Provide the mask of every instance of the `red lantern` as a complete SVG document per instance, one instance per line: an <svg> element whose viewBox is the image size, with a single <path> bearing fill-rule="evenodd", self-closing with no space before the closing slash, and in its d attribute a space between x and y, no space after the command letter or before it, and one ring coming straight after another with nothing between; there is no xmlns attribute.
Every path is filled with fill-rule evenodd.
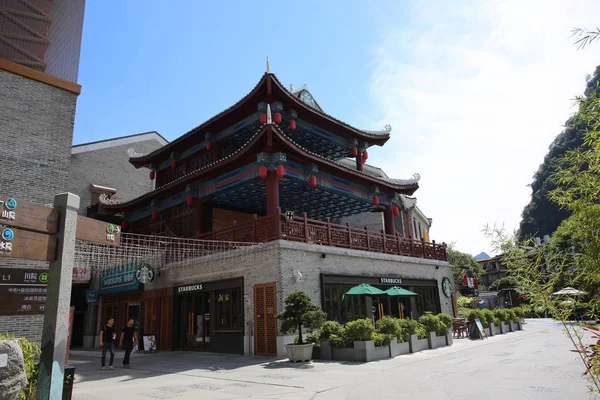
<svg viewBox="0 0 600 400"><path fill-rule="evenodd" d="M154 180L155 178L155 171L150 171L149 175L150 179L150 180Z"/></svg>
<svg viewBox="0 0 600 400"><path fill-rule="evenodd" d="M399 214L399 208L396 206L392 206L392 212L394 216L398 216Z"/></svg>
<svg viewBox="0 0 600 400"><path fill-rule="evenodd" d="M377 206L378 204L379 206L379 199L377 195L373 195L372 202L373 200L373 205Z"/></svg>
<svg viewBox="0 0 600 400"><path fill-rule="evenodd" d="M126 230L128 226L128 222L125 220L123 220L121 224L122 229L125 230Z"/></svg>
<svg viewBox="0 0 600 400"><path fill-rule="evenodd" d="M366 161L368 158L368 154L367 150L365 150L362 155L364 161Z"/></svg>
<svg viewBox="0 0 600 400"><path fill-rule="evenodd" d="M193 201L194 199L192 195L190 194L188 194L186 200L186 202L188 206L192 206L193 205Z"/></svg>
<svg viewBox="0 0 600 400"><path fill-rule="evenodd" d="M280 165L276 167L276 174L277 178L282 178L284 176L285 172L284 166Z"/></svg>
<svg viewBox="0 0 600 400"><path fill-rule="evenodd" d="M314 175L312 175L309 180L309 185L314 188L315 187L317 186L317 177Z"/></svg>
<svg viewBox="0 0 600 400"><path fill-rule="evenodd" d="M157 211L153 211L152 214L152 219L154 220L158 219L158 213Z"/></svg>
<svg viewBox="0 0 600 400"><path fill-rule="evenodd" d="M171 161L171 165L170 163L171 169L175 169L177 165L176 161Z"/></svg>
<svg viewBox="0 0 600 400"><path fill-rule="evenodd" d="M289 129L291 130L295 130L296 128L296 121L294 120L290 120L289 123Z"/></svg>
<svg viewBox="0 0 600 400"><path fill-rule="evenodd" d="M356 147L354 147L351 149L351 153L353 157L356 157L358 154L358 148Z"/></svg>
<svg viewBox="0 0 600 400"><path fill-rule="evenodd" d="M260 116L259 120L261 124L266 124L267 120L267 117L265 113L261 113Z"/></svg>
<svg viewBox="0 0 600 400"><path fill-rule="evenodd" d="M280 124L282 120L282 116L281 113L275 113L274 116L274 121L276 124Z"/></svg>
<svg viewBox="0 0 600 400"><path fill-rule="evenodd" d="M211 142L209 141L207 141L206 146L206 150L209 151L211 150L212 146Z"/></svg>
<svg viewBox="0 0 600 400"><path fill-rule="evenodd" d="M259 169L259 176L261 179L265 179L267 177L268 171L266 166L260 166Z"/></svg>

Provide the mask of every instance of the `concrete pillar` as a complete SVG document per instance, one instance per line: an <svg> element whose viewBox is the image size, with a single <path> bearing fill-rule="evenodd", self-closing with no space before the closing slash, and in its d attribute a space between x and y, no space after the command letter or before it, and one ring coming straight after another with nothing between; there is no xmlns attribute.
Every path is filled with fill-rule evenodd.
<svg viewBox="0 0 600 400"><path fill-rule="evenodd" d="M42 338L42 350L39 369L37 393L36 398L40 400L62 400L64 370L67 351L68 326L72 279L72 273L74 262L76 237L77 215L80 203L80 197L70 193L63 193L55 196L54 207L60 211L59 225L60 230L57 236L57 249L56 260L50 263Z"/></svg>

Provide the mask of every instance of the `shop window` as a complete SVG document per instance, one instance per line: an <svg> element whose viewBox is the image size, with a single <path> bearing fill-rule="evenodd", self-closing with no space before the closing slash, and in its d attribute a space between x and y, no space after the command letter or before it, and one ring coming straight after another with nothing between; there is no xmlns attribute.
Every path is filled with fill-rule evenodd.
<svg viewBox="0 0 600 400"><path fill-rule="evenodd" d="M243 329L243 319L241 295L240 289L233 289L229 290L215 291L216 327L217 330L239 330Z"/></svg>

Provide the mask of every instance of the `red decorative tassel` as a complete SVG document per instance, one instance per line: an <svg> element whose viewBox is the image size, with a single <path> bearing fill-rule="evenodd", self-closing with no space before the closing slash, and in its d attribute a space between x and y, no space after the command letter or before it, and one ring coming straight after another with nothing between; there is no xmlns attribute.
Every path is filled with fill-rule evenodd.
<svg viewBox="0 0 600 400"><path fill-rule="evenodd" d="M265 179L267 177L268 171L266 166L260 166L259 169L259 176L261 179Z"/></svg>
<svg viewBox="0 0 600 400"><path fill-rule="evenodd" d="M312 175L309 180L309 185L314 188L315 187L317 186L317 177L314 175Z"/></svg>
<svg viewBox="0 0 600 400"><path fill-rule="evenodd" d="M152 218L153 220L157 220L158 218L158 213L157 211L153 211L152 214Z"/></svg>
<svg viewBox="0 0 600 400"><path fill-rule="evenodd" d="M186 202L188 206L192 206L193 205L193 201L194 199L192 195L190 194L188 194L186 200Z"/></svg>
<svg viewBox="0 0 600 400"><path fill-rule="evenodd" d="M399 214L399 208L396 206L392 206L392 212L394 216L398 216Z"/></svg>
<svg viewBox="0 0 600 400"><path fill-rule="evenodd" d="M171 161L171 165L170 163L171 169L175 169L177 165L176 161Z"/></svg>
<svg viewBox="0 0 600 400"><path fill-rule="evenodd" d="M122 229L125 230L126 230L128 226L128 222L125 220L123 220L121 224Z"/></svg>
<svg viewBox="0 0 600 400"><path fill-rule="evenodd" d="M274 119L273 119L276 124L280 124L282 120L282 116L281 113L275 113L274 115Z"/></svg>
<svg viewBox="0 0 600 400"><path fill-rule="evenodd" d="M358 154L358 148L356 147L354 147L351 149L351 153L353 157L356 157Z"/></svg>
<svg viewBox="0 0 600 400"><path fill-rule="evenodd" d="M154 180L155 178L155 171L150 171L149 176L150 180Z"/></svg>
<svg viewBox="0 0 600 400"><path fill-rule="evenodd" d="M295 130L296 128L296 121L294 120L290 120L289 123L289 129L291 130Z"/></svg>
<svg viewBox="0 0 600 400"><path fill-rule="evenodd" d="M373 205L377 206L378 204L379 206L379 199L377 195L373 195L372 202L373 200Z"/></svg>
<svg viewBox="0 0 600 400"><path fill-rule="evenodd" d="M284 166L280 165L276 167L276 177L278 178L282 178L284 176L285 172Z"/></svg>
<svg viewBox="0 0 600 400"><path fill-rule="evenodd" d="M261 124L266 124L267 120L267 117L265 113L261 113L260 116L259 120Z"/></svg>
<svg viewBox="0 0 600 400"><path fill-rule="evenodd" d="M212 149L212 145L210 141L207 141L206 146L206 150L209 151Z"/></svg>

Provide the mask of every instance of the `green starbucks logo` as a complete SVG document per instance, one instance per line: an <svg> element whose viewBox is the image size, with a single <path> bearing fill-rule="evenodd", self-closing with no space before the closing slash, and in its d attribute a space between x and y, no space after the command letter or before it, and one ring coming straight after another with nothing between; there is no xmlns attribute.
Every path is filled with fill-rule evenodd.
<svg viewBox="0 0 600 400"><path fill-rule="evenodd" d="M452 292L452 285L449 279L450 278L444 277L442 280L442 288L443 292L446 297L450 297Z"/></svg>

